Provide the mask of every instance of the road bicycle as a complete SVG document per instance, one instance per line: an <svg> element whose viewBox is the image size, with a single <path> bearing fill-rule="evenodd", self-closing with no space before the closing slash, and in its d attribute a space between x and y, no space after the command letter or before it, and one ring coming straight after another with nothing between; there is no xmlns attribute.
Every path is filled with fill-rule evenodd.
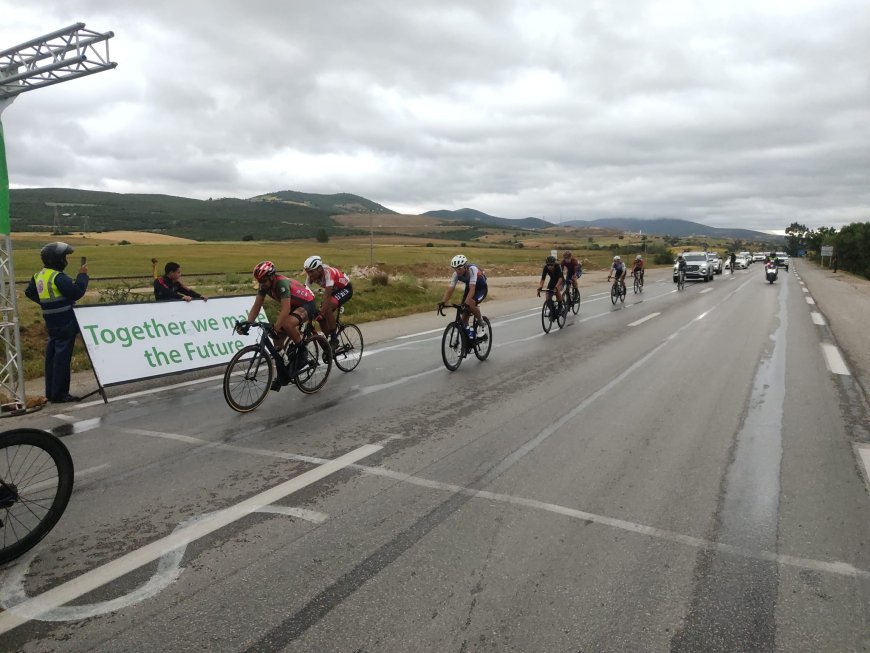
<svg viewBox="0 0 870 653"><path fill-rule="evenodd" d="M553 322L557 323L560 329L564 327L568 311L568 305L563 301L557 304L552 300L556 290L546 289L542 290L548 294L542 306L541 316L544 333L549 333L552 327Z"/></svg>
<svg viewBox="0 0 870 653"><path fill-rule="evenodd" d="M677 286L678 290L683 290L685 286L685 270L679 270L677 277Z"/></svg>
<svg viewBox="0 0 870 653"><path fill-rule="evenodd" d="M456 318L445 328L442 338L442 359L448 370L453 371L458 369L462 361L472 351L480 361L486 360L491 350L492 344L492 329L488 317L482 316L480 321L474 318L472 324L475 335L473 340L469 338L462 318L470 316L471 312L465 305L450 304L446 306L456 309ZM439 316L447 316L444 312L445 305L439 305L437 312Z"/></svg>
<svg viewBox="0 0 870 653"><path fill-rule="evenodd" d="M624 302L627 290L624 284L620 282L619 278L615 278L611 290L611 300L614 305L619 301Z"/></svg>
<svg viewBox="0 0 870 653"><path fill-rule="evenodd" d="M580 296L579 289L577 288L569 281L567 285L567 289L563 291L563 301L571 312L575 315L579 314L580 304Z"/></svg>
<svg viewBox="0 0 870 653"><path fill-rule="evenodd" d="M643 275L642 271L636 270L632 273L634 278L633 289L635 294L642 293L643 291Z"/></svg>
<svg viewBox="0 0 870 653"><path fill-rule="evenodd" d="M364 343L361 331L355 324L341 322L341 316L344 312L344 307L340 306L336 318L336 335L339 345L332 350L332 359L336 366L344 372L350 372L358 366L363 354ZM304 338L315 333L313 322L309 321L302 332ZM322 318L317 318L320 323L322 328Z"/></svg>
<svg viewBox="0 0 870 653"><path fill-rule="evenodd" d="M55 436L43 430L28 428L20 428L0 433L0 564L6 563L18 557L36 545L57 523L68 504L73 487L74 475L73 461L66 446Z"/></svg>
<svg viewBox="0 0 870 653"><path fill-rule="evenodd" d="M281 385L292 383L303 393L310 394L319 391L326 382L332 368L332 358L327 340L321 334L311 333L301 341L301 347L293 345L288 339L280 351L275 347L270 336L274 332L269 322L257 322L237 321L234 328L238 328L245 335L252 326L261 330L258 343L246 346L238 351L228 363L223 380L223 391L225 399L230 407L238 412L250 412L261 404L276 381Z"/></svg>

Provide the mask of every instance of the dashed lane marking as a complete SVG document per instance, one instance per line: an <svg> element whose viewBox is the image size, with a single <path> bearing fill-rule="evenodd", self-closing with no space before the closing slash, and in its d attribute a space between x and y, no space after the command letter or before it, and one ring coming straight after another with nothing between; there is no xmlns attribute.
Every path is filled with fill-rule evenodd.
<svg viewBox="0 0 870 653"><path fill-rule="evenodd" d="M814 324L821 326L825 326L826 322L822 314L816 311L811 312L811 317Z"/></svg>
<svg viewBox="0 0 870 653"><path fill-rule="evenodd" d="M839 350L835 345L828 343L820 343L829 371L835 374L846 375L851 375L849 370Z"/></svg>
<svg viewBox="0 0 870 653"><path fill-rule="evenodd" d="M806 302L811 305L815 305L815 302L813 298L811 297L805 297Z"/></svg>
<svg viewBox="0 0 870 653"><path fill-rule="evenodd" d="M660 315L662 313L656 312L629 324L626 326L632 327L637 326Z"/></svg>

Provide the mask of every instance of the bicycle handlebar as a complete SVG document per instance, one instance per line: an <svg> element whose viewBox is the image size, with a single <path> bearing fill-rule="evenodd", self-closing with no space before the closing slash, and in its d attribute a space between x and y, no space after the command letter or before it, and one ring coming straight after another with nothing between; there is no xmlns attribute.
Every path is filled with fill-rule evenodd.
<svg viewBox="0 0 870 653"><path fill-rule="evenodd" d="M458 310L462 310L464 304L460 305L461 304L447 304L439 303L436 311L438 315L446 317L444 310L447 306Z"/></svg>

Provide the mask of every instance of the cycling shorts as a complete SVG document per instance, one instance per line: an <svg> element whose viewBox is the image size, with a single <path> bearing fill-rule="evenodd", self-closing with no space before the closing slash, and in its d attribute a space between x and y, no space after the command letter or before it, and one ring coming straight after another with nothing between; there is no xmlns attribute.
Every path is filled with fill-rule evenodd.
<svg viewBox="0 0 870 653"><path fill-rule="evenodd" d="M475 304L480 304L487 295L488 293L488 288L486 282L482 283L478 282L475 286L475 294L473 298ZM465 293L463 297L462 303L465 303L468 297L470 286L466 286Z"/></svg>
<svg viewBox="0 0 870 653"><path fill-rule="evenodd" d="M337 306L342 306L348 302L351 299L353 292L351 283L348 283L345 287L338 290L334 291L331 297L335 302Z"/></svg>
<svg viewBox="0 0 870 653"><path fill-rule="evenodd" d="M308 318L302 321L304 322L313 320L318 313L318 310L314 301L315 300L311 300L301 304L300 306L294 308L292 312L298 319L299 315L295 312L300 308L302 308L304 312L307 317ZM300 327L303 325L300 323Z"/></svg>

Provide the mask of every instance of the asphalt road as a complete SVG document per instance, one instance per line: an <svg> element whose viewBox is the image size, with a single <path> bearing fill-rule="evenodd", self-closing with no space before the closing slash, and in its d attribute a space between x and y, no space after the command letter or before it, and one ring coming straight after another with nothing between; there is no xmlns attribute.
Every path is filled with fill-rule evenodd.
<svg viewBox="0 0 870 653"><path fill-rule="evenodd" d="M0 649L13 651L870 651L870 501L853 443L866 437L867 406L822 347L826 328L815 323L797 275L783 272L772 287L755 267L675 291L668 270L650 273L645 291L614 307L604 286L583 298L580 314L546 336L541 329L539 299L505 302L493 316L494 346L489 361L466 360L456 373L446 371L439 355L444 318L408 321L417 330L370 347L359 368L348 375L335 370L324 390L310 397L286 387L249 415L234 414L226 405L216 379L28 420L63 435L77 465L75 494L60 523L31 555L4 569L0 578Z"/></svg>

